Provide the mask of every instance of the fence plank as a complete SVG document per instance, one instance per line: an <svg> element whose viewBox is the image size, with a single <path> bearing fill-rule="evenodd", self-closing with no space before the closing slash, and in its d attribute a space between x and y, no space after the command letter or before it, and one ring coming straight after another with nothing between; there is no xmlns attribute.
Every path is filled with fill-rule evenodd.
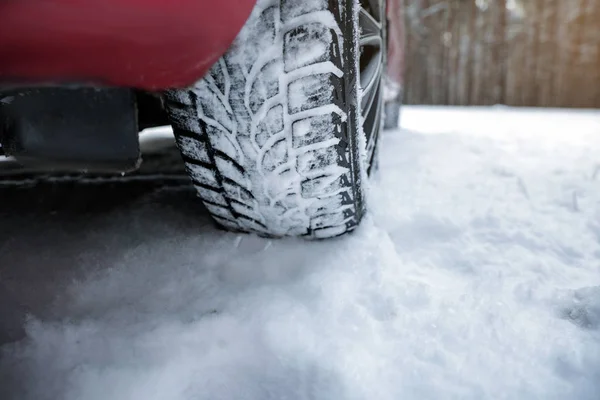
<svg viewBox="0 0 600 400"><path fill-rule="evenodd" d="M600 4L600 0L405 0L407 10L405 14L407 30L406 47L405 102L412 104L483 105L500 103L517 106L570 107L600 108Z"/></svg>

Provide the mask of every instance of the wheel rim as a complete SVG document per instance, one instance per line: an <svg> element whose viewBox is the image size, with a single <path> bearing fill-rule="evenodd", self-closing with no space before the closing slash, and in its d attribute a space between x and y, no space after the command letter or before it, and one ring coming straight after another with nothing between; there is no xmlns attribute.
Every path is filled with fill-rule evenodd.
<svg viewBox="0 0 600 400"><path fill-rule="evenodd" d="M384 48L382 23L383 17L382 0L360 0L359 27L361 32L359 40L360 61L359 65L360 83L362 89L361 112L363 119L363 130L366 136L368 165L370 170L374 155L374 151L381 125L381 114L382 102L381 83L384 67L383 62Z"/></svg>

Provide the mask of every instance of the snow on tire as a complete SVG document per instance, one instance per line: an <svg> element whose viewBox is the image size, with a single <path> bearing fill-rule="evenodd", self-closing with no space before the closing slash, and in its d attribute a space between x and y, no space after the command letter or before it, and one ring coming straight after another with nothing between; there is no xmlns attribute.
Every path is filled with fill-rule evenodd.
<svg viewBox="0 0 600 400"><path fill-rule="evenodd" d="M229 51L212 69L206 77L187 90L174 90L166 93L167 107L187 170L204 204L218 224L230 230L255 233L265 236L301 236L319 238L338 236L352 230L359 224L365 209L361 182L365 177L364 152L358 105L358 5L356 1L318 0L259 0L250 18Z"/></svg>

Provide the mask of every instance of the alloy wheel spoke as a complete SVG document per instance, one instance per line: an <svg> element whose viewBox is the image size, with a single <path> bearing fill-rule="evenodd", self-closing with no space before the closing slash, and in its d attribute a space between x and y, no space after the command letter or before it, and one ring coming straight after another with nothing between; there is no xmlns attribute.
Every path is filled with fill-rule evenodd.
<svg viewBox="0 0 600 400"><path fill-rule="evenodd" d="M382 25L379 21L382 17L382 9L381 0L361 0L362 7L359 12L359 19L360 35L359 39L360 55L360 71L359 80L362 91L361 108L361 113L363 117L363 128L367 143L367 159L370 165L373 160L377 138L381 126L382 94L381 80L384 68L383 63L384 45L382 37Z"/></svg>
<svg viewBox="0 0 600 400"><path fill-rule="evenodd" d="M381 24L363 8L361 8L359 14L359 25L361 29L361 36L364 35L374 34L380 36L381 36Z"/></svg>
<svg viewBox="0 0 600 400"><path fill-rule="evenodd" d="M366 69L369 72L361 75L361 86L363 90L363 97L361 105L363 108L362 114L365 115L369 112L378 94L378 87L381 79L382 67L381 56L374 60Z"/></svg>
<svg viewBox="0 0 600 400"><path fill-rule="evenodd" d="M365 4L368 7L372 14L375 19L380 22L383 18L382 11L383 13L382 4L382 0L361 0L361 3Z"/></svg>
<svg viewBox="0 0 600 400"><path fill-rule="evenodd" d="M381 119L381 108L382 98L380 95L381 85L377 85L374 91L373 99L370 105L369 110L363 113L364 121L365 126L373 128L368 132L364 131L368 139L372 138L377 132L378 120Z"/></svg>

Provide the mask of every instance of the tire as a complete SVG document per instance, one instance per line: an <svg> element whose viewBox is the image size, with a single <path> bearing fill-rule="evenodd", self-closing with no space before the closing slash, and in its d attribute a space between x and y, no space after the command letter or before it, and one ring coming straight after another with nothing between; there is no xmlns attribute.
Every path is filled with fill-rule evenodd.
<svg viewBox="0 0 600 400"><path fill-rule="evenodd" d="M384 113L383 119L384 123L383 130L390 130L397 129L400 124L399 120L402 101L402 90L400 85L391 81L389 77L384 78L383 89Z"/></svg>
<svg viewBox="0 0 600 400"><path fill-rule="evenodd" d="M399 122L400 117L401 101L399 100L390 101L385 103L384 110L385 110L384 115L384 130L393 130L398 128L400 123Z"/></svg>
<svg viewBox="0 0 600 400"><path fill-rule="evenodd" d="M366 34L360 35L359 20L364 21L366 11L353 0L259 0L247 23L233 45L203 80L186 90L173 90L165 94L166 106L186 168L204 204L218 225L232 231L248 232L270 237L299 236L318 239L338 236L356 229L365 212L365 181L381 125L381 64L376 76L370 78L371 98L360 97L362 59L359 54L359 46ZM370 8L374 4L380 17L385 15L381 0L365 0ZM384 47L380 39L378 58L382 65ZM369 103L369 115L364 109L365 98ZM363 133L363 121L369 128L369 132Z"/></svg>

